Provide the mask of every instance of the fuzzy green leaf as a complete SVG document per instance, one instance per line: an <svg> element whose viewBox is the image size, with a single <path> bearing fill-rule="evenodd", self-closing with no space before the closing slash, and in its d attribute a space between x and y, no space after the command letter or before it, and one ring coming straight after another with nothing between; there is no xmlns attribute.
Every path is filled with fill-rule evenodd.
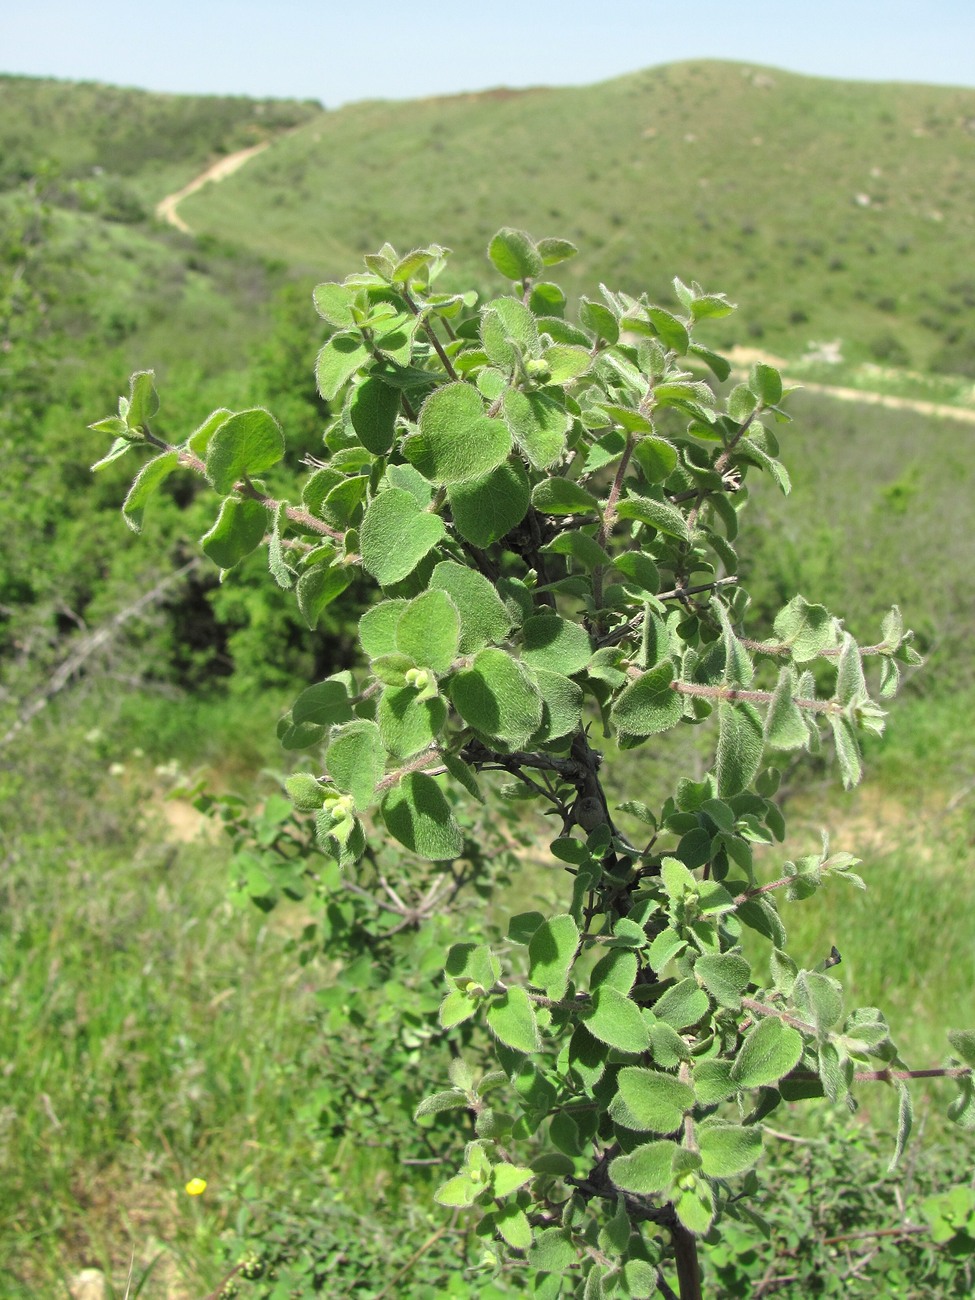
<svg viewBox="0 0 975 1300"><path fill-rule="evenodd" d="M447 490L454 525L463 538L483 550L501 539L524 518L530 503L530 486L527 474L521 462L504 463L484 475L473 480L454 484Z"/></svg>
<svg viewBox="0 0 975 1300"><path fill-rule="evenodd" d="M393 446L396 418L399 411L400 397L398 391L382 381L378 376L369 376L358 385L349 408L349 416L355 433L365 448L375 456L385 456Z"/></svg>
<svg viewBox="0 0 975 1300"><path fill-rule="evenodd" d="M643 1195L664 1191L670 1186L673 1175L673 1158L678 1146L674 1141L660 1140L638 1146L629 1154L617 1157L611 1162L609 1172L614 1185L621 1190Z"/></svg>
<svg viewBox="0 0 975 1300"><path fill-rule="evenodd" d="M665 661L627 685L617 698L611 713L612 722L620 732L627 736L646 737L670 729L679 723L683 714L682 698L671 686L674 679L674 667L670 660Z"/></svg>
<svg viewBox="0 0 975 1300"><path fill-rule="evenodd" d="M342 332L334 335L320 350L316 363L316 379L319 392L325 400L331 402L354 373L372 358L368 347L357 332Z"/></svg>
<svg viewBox="0 0 975 1300"><path fill-rule="evenodd" d="M534 467L539 470L547 469L557 461L564 451L570 418L564 408L542 393L524 393L517 389L507 388L502 399L502 414L516 444Z"/></svg>
<svg viewBox="0 0 975 1300"><path fill-rule="evenodd" d="M619 1071L617 1079L618 1095L622 1102L625 1118L614 1116L624 1127L664 1134L677 1130L682 1124L684 1113L694 1105L695 1098L693 1088L671 1075L636 1067L627 1067Z"/></svg>
<svg viewBox="0 0 975 1300"><path fill-rule="evenodd" d="M690 540L686 519L681 511L671 504L640 496L630 495L618 504L618 514L620 518L634 519L653 527L659 532L686 542Z"/></svg>
<svg viewBox="0 0 975 1300"><path fill-rule="evenodd" d="M482 398L475 388L464 382L456 382L437 389L427 398L420 411L417 433L408 436L403 443L403 451L409 461L432 483L442 485L468 482L482 477L507 459L512 447L511 435L504 422L487 416Z"/></svg>
<svg viewBox="0 0 975 1300"><path fill-rule="evenodd" d="M582 1019L591 1035L610 1046L631 1054L640 1054L648 1049L650 1041L649 1029L636 1004L611 986L605 985L595 991L590 1009L584 1013Z"/></svg>
<svg viewBox="0 0 975 1300"><path fill-rule="evenodd" d="M540 1041L534 1008L525 990L518 986L511 986L503 994L493 998L487 1012L487 1022L492 1031L501 1042L517 1051L528 1054L538 1050Z"/></svg>
<svg viewBox="0 0 975 1300"><path fill-rule="evenodd" d="M796 1030L772 1015L761 1019L748 1033L731 1068L731 1078L740 1088L753 1088L775 1083L795 1067L803 1052L803 1038Z"/></svg>
<svg viewBox="0 0 975 1300"><path fill-rule="evenodd" d="M270 512L261 502L250 499L230 496L224 499L217 519L212 527L201 539L201 546L207 556L223 570L230 569L259 546L271 522Z"/></svg>
<svg viewBox="0 0 975 1300"><path fill-rule="evenodd" d="M404 489L392 487L378 494L367 508L361 529L360 542L363 566L382 586L393 584L408 576L426 555L447 533L441 517L423 510L413 495Z"/></svg>
<svg viewBox="0 0 975 1300"><path fill-rule="evenodd" d="M440 733L447 719L447 706L441 697L421 698L415 689L408 687L386 687L380 697L376 718L384 746L393 758L405 760L429 747Z"/></svg>
<svg viewBox="0 0 975 1300"><path fill-rule="evenodd" d="M750 786L760 770L763 751L763 723L760 715L754 706L747 702L730 702L722 700L719 705L719 737L716 762L718 796L725 798L739 794Z"/></svg>
<svg viewBox="0 0 975 1300"><path fill-rule="evenodd" d="M600 506L597 499L589 492L574 481L559 477L553 477L541 481L533 490L531 500L536 510L543 514L560 515L586 514L596 512Z"/></svg>
<svg viewBox="0 0 975 1300"><path fill-rule="evenodd" d="M417 666L426 667L438 675L448 671L458 651L461 625L459 612L447 593L437 590L428 590L411 602L400 616L396 630L396 647L398 651L410 657Z"/></svg>
<svg viewBox="0 0 975 1300"><path fill-rule="evenodd" d="M455 707L466 723L479 732L512 748L519 748L540 728L543 718L543 704L540 692L522 665L501 650L489 647L477 654L471 667L457 673L450 683L450 695Z"/></svg>
<svg viewBox="0 0 975 1300"><path fill-rule="evenodd" d="M730 1124L716 1124L698 1128L696 1135L704 1172L711 1177L729 1177L746 1171L756 1163L762 1152L762 1130L757 1126L746 1127Z"/></svg>
<svg viewBox="0 0 975 1300"><path fill-rule="evenodd" d="M206 477L217 492L224 494L231 492L237 482L246 476L252 477L277 464L283 456L285 447L283 434L277 422L269 412L260 407L233 414L219 426L210 439L206 451Z"/></svg>
<svg viewBox="0 0 975 1300"><path fill-rule="evenodd" d="M444 861L456 858L463 852L463 836L453 816L450 806L436 781L421 771L406 774L382 799L380 810L385 825L395 839L420 857L430 861Z"/></svg>
<svg viewBox="0 0 975 1300"><path fill-rule="evenodd" d="M443 590L448 594L459 612L461 625L459 647L461 654L470 654L482 649L485 645L502 641L512 627L511 617L492 583L483 574L452 561L443 561L434 568L429 585L431 590Z"/></svg>
<svg viewBox="0 0 975 1300"><path fill-rule="evenodd" d="M348 567L319 564L304 573L297 584L296 597L300 612L308 627L314 629L324 608L337 598L351 584L355 571Z"/></svg>
<svg viewBox="0 0 975 1300"><path fill-rule="evenodd" d="M141 532L146 504L153 494L178 465L179 457L178 451L172 450L155 457L144 464L130 487L122 508L123 517L127 525L136 533Z"/></svg>
<svg viewBox="0 0 975 1300"><path fill-rule="evenodd" d="M337 728L333 731L326 754L326 764L329 775L337 789L352 796L357 810L361 810L369 806L375 788L384 773L386 756L378 727L374 722L358 719Z"/></svg>
<svg viewBox="0 0 975 1300"><path fill-rule="evenodd" d="M544 265L543 258L530 236L523 231L503 226L493 237L488 248L488 256L498 271L506 278L513 281L523 281L527 279L534 279L541 275Z"/></svg>
<svg viewBox="0 0 975 1300"><path fill-rule="evenodd" d="M567 676L580 672L585 668L592 654L592 647L587 631L578 624L554 614L542 614L526 619L523 628L523 647L522 658L531 668L540 668Z"/></svg>
<svg viewBox="0 0 975 1300"><path fill-rule="evenodd" d="M546 921L535 930L529 943L529 979L532 984L543 989L548 997L557 1000L565 995L570 971L579 943L579 930L574 918L567 914L560 914Z"/></svg>

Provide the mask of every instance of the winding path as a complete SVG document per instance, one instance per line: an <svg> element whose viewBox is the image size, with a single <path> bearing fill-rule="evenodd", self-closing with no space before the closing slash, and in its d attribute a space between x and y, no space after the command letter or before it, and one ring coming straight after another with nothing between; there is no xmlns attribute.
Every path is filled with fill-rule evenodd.
<svg viewBox="0 0 975 1300"><path fill-rule="evenodd" d="M192 233L191 227L178 215L177 207L183 200L199 190L208 183L221 181L238 170L249 160L269 147L270 141L264 141L258 144L225 156L212 164L186 185L176 192L163 198L157 205L155 211L157 218L167 222L184 233Z"/></svg>

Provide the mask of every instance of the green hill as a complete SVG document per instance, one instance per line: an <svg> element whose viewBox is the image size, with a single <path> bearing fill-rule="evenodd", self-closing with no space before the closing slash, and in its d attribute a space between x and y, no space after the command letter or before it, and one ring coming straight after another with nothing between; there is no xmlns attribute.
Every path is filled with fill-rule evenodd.
<svg viewBox="0 0 975 1300"><path fill-rule="evenodd" d="M975 90L833 81L720 62L693 62L661 67L586 88L501 91L403 103L365 102L314 118L219 186L209 186L180 207L192 228L256 248L321 277L344 276L360 255L388 239L402 249L434 239L459 253L459 269L483 274L483 247L502 223L571 238L582 250L570 271L580 291L604 281L665 296L673 274L730 292L742 305L724 340L779 349L796 358L815 340L841 339L845 358L975 374L975 334L965 320L975 303L975 276L969 263L975 225Z"/></svg>

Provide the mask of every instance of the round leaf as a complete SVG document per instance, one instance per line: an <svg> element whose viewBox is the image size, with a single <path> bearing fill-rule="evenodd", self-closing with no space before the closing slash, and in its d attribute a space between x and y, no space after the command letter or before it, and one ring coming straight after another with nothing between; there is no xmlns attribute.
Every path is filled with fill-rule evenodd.
<svg viewBox="0 0 975 1300"><path fill-rule="evenodd" d="M381 803L381 814L386 827L395 839L422 858L433 861L449 860L458 857L463 850L463 836L453 817L450 806L434 778L420 772L408 774L386 794Z"/></svg>
<svg viewBox="0 0 975 1300"><path fill-rule="evenodd" d="M486 416L483 401L476 389L464 382L457 382L433 391L420 410L418 432L404 439L403 450L407 458L429 482L441 485L467 482L481 477L504 462L510 453L512 444L510 432L503 422Z"/></svg>

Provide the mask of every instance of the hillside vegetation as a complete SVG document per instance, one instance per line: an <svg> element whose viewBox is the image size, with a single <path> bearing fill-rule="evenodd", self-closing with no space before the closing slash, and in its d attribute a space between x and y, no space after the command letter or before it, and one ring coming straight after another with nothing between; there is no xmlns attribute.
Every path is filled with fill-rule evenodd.
<svg viewBox="0 0 975 1300"><path fill-rule="evenodd" d="M335 276L386 239L404 250L435 237L456 252L457 274L483 275L482 249L499 224L558 232L583 250L569 272L580 291L590 291L601 280L662 299L674 274L706 285L732 285L742 308L720 342L759 343L798 358L816 341L840 339L847 358L975 375L975 278L969 257L975 231L975 90L833 81L720 62L693 62L656 68L590 87L489 93L401 103L363 102L314 119L217 188L213 185L186 202L181 213L194 229L238 241L325 277Z"/></svg>

